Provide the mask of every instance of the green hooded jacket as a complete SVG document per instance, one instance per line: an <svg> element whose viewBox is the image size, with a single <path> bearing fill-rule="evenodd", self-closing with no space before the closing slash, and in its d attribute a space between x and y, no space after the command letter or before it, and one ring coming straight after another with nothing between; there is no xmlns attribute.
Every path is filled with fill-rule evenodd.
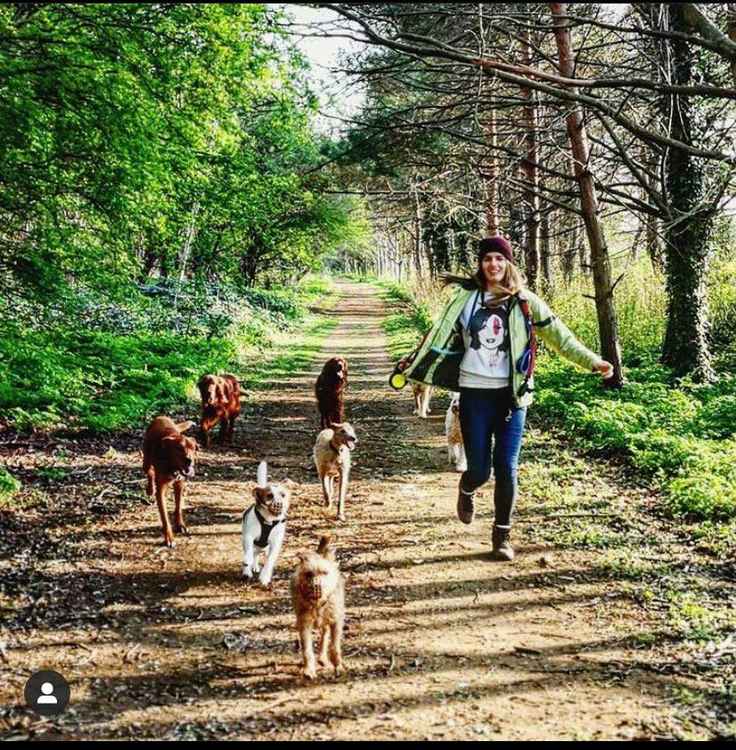
<svg viewBox="0 0 736 750"><path fill-rule="evenodd" d="M581 344L567 327L552 312L545 302L535 294L526 289L511 297L509 312L509 323L511 378L515 406L522 407L532 403L534 383L533 374L527 383L525 375L518 370L517 363L529 345L529 335L520 300L527 300L537 337L561 355L583 368L591 370L601 361L600 357ZM454 391L459 391L459 373L461 361L465 352L459 318L467 302L477 291L460 288L445 307L439 318L423 341L409 366L404 373L408 379L442 387Z"/></svg>

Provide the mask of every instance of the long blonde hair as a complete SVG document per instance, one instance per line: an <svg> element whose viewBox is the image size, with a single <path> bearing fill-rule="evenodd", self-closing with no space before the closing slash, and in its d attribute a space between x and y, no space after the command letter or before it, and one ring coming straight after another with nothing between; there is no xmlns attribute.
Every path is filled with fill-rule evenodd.
<svg viewBox="0 0 736 750"><path fill-rule="evenodd" d="M490 292L493 298L500 301L516 294L524 289L526 282L523 272L512 262L507 260L505 272L500 284L495 285L489 289L484 278L480 264L476 272L469 276L462 276L446 273L441 276L444 285L457 284L468 290L477 289Z"/></svg>

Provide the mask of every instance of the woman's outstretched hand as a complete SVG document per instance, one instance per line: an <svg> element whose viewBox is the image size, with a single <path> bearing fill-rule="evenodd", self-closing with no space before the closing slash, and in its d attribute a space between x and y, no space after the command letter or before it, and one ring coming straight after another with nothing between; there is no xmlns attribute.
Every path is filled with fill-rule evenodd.
<svg viewBox="0 0 736 750"><path fill-rule="evenodd" d="M594 366L593 371L601 373L603 379L608 379L612 377L614 373L614 369L612 364L605 360L601 360L598 364Z"/></svg>

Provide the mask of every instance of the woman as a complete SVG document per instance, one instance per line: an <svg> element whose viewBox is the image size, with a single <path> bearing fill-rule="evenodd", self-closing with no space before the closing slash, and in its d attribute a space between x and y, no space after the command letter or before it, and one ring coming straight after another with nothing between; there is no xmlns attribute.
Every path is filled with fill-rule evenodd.
<svg viewBox="0 0 736 750"><path fill-rule="evenodd" d="M533 398L533 370L537 336L567 359L606 378L613 376L613 366L583 346L538 296L523 288L522 274L514 264L511 245L506 239L496 236L479 241L478 268L472 278L448 277L448 283L459 283L461 288L444 310L415 353L399 363L408 378L460 392L460 419L468 467L461 477L458 490L457 511L459 519L468 525L474 518L474 492L489 479L492 467L495 475L494 501L495 515L492 537L492 559L511 561L515 555L509 539L517 492L517 468L527 408Z"/></svg>

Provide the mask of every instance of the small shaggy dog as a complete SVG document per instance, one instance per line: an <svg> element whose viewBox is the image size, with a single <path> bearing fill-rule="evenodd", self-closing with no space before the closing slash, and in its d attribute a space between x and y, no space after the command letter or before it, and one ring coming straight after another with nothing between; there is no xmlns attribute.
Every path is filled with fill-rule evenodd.
<svg viewBox="0 0 736 750"><path fill-rule="evenodd" d="M173 483L175 503L174 530L178 533L189 534L183 520L182 503L183 480L194 476L194 460L197 444L193 438L186 437L182 434L196 423L189 421L176 423L168 417L160 416L152 421L145 434L143 445L143 469L147 476L147 485L146 492L149 498L154 494L154 485L165 545L174 548L174 538L165 505L164 495L167 487Z"/></svg>
<svg viewBox="0 0 736 750"><path fill-rule="evenodd" d="M289 490L284 486L267 482L267 465L265 460L259 464L257 475L257 485L253 491L255 503L243 513L242 524L242 542L244 555L243 568L243 578L251 579L254 573L260 573L259 580L264 587L269 586L284 539L286 530L286 521L290 498ZM261 570L257 559L261 551L266 554L266 562Z"/></svg>
<svg viewBox="0 0 736 750"><path fill-rule="evenodd" d="M344 417L344 394L348 380L348 363L343 357L333 357L325 363L315 383L315 393L321 420L319 426L323 429L342 422Z"/></svg>
<svg viewBox="0 0 736 750"><path fill-rule="evenodd" d="M236 377L230 374L219 375L206 374L198 381L198 388L200 392L202 404L202 413L200 421L200 427L206 448L210 446L210 432L220 421L220 442L224 444L226 440L231 441L234 429L234 421L240 413L240 386Z"/></svg>
<svg viewBox="0 0 736 750"><path fill-rule="evenodd" d="M412 382L412 389L414 397L415 407L412 413L419 416L421 418L426 419L431 412L429 407L433 386L418 382Z"/></svg>
<svg viewBox="0 0 736 750"><path fill-rule="evenodd" d="M345 422L323 430L317 436L313 452L315 464L322 488L326 507L331 507L335 491L334 483L336 478L338 485L337 490L338 496L337 519L345 520L344 508L351 465L351 453L358 441L353 428L349 423Z"/></svg>
<svg viewBox="0 0 736 750"><path fill-rule="evenodd" d="M321 637L319 664L326 667L329 659L337 676L342 666L341 644L345 617L343 579L329 544L330 536L322 536L317 551L299 554L299 563L291 580L290 590L296 617L296 625L303 658L303 676L309 679L316 678L316 665L313 644L313 629L317 630Z"/></svg>
<svg viewBox="0 0 736 750"><path fill-rule="evenodd" d="M456 471L463 472L467 470L467 463L461 429L459 414L459 406L460 394L453 391L451 401L446 413L445 422L445 431L447 440L448 456L448 461L455 466Z"/></svg>

